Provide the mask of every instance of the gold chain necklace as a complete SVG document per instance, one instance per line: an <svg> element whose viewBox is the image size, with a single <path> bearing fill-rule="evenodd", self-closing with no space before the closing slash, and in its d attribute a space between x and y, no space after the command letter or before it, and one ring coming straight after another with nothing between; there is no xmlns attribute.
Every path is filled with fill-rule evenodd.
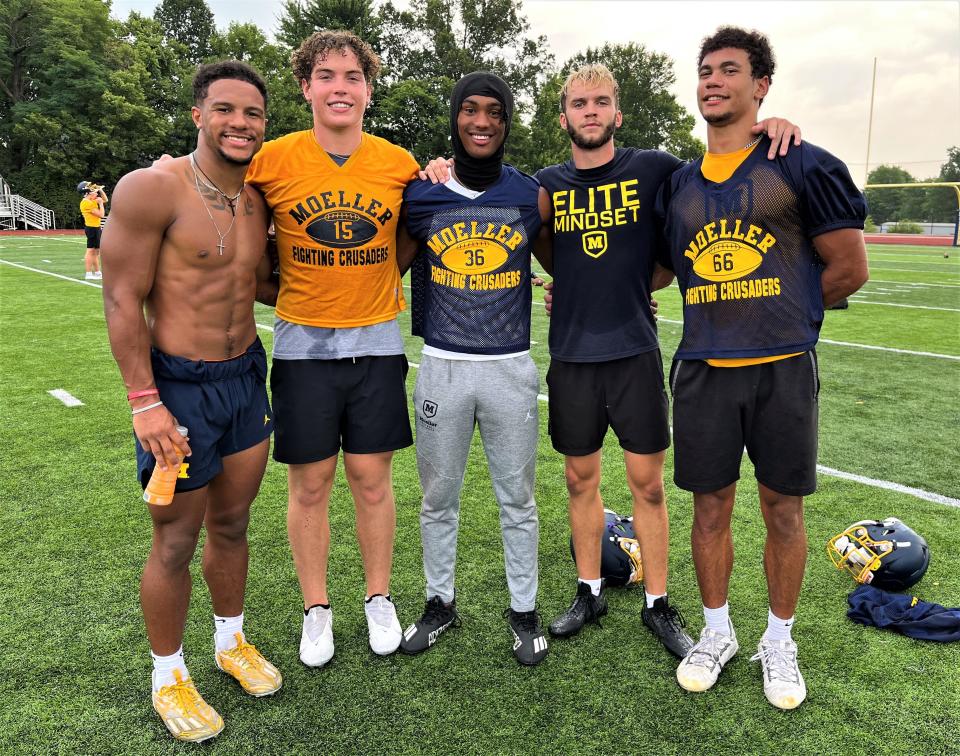
<svg viewBox="0 0 960 756"><path fill-rule="evenodd" d="M744 147L743 150L747 150L758 144L761 139L763 135L764 134L761 134L755 139Z"/></svg>
<svg viewBox="0 0 960 756"><path fill-rule="evenodd" d="M236 195L231 196L219 189L212 181L198 164L195 159L195 152L189 155L196 179L200 181L197 171L205 178L202 181L206 186L221 196L228 204L233 214L235 215L235 204L245 189L245 182L239 191Z"/></svg>
<svg viewBox="0 0 960 756"><path fill-rule="evenodd" d="M245 184L230 204L232 214L232 218L229 226L225 232L221 233L219 227L216 222L200 188L200 179L197 171L198 167L195 161L193 153L190 153L190 160L194 175L196 187L204 207L219 237L218 250L218 254L222 257L225 246L225 239L229 234L235 223L236 215L233 209L233 204L243 191ZM227 201L231 200L228 196L215 187L210 187L223 196Z"/></svg>

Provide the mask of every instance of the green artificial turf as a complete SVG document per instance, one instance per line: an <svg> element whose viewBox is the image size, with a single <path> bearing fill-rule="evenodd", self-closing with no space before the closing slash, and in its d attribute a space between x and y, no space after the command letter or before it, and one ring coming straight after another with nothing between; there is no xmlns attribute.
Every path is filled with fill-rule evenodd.
<svg viewBox="0 0 960 756"><path fill-rule="evenodd" d="M363 578L349 493L340 476L331 500L330 594L335 613L336 657L326 669L309 670L299 662L300 596L285 533L286 470L271 461L252 515L246 625L249 638L285 673L284 689L272 698L251 699L213 665L211 604L196 562L194 591L184 639L185 657L200 690L227 722L223 734L201 747L175 743L149 704L150 660L138 602L139 575L150 544L150 522L136 480L129 411L107 341L99 288L0 264L0 671L0 752L7 754L217 753L221 754L504 753L950 754L960 752L960 646L920 642L855 624L844 617L851 578L835 570L823 549L827 539L857 519L896 515L925 536L934 554L930 570L915 590L924 599L960 607L960 555L955 545L960 508L823 474L806 510L809 556L795 631L810 697L796 712L775 711L763 697L758 663L748 661L765 626L767 601L761 560L764 534L748 461L734 516L735 563L729 603L742 648L711 692L688 695L675 684L675 662L640 624L641 590L611 590L609 616L573 640L550 642L550 655L537 669L520 668L511 655L512 638L501 615L508 602L497 511L478 438L471 453L463 495L457 585L462 624L421 657L376 657L368 650L362 605ZM827 467L960 499L957 360L821 343L821 463ZM871 282L849 310L827 312L824 339L960 356L960 266L927 248L870 247L873 279L957 285L957 289L913 286L881 298ZM537 490L540 518L540 608L546 621L566 607L574 589L562 461L546 438L546 405L541 403ZM420 494L413 451L398 452L394 466L398 521L392 589L403 625L418 617L424 599L418 519ZM703 622L689 547L692 499L673 485L669 453L665 475L671 516L671 595L696 635ZM0 259L81 279L82 238L0 238ZM620 451L611 435L604 449L603 499L623 514L630 510ZM659 294L664 361L668 365L681 333L679 295L674 287ZM536 291L532 353L543 373L547 364L547 324ZM65 388L85 405L68 409L46 392ZM927 310L865 304L890 298L899 303L951 309ZM408 357L417 364L421 341L408 338ZM258 323L272 325L272 311L257 306Z"/></svg>

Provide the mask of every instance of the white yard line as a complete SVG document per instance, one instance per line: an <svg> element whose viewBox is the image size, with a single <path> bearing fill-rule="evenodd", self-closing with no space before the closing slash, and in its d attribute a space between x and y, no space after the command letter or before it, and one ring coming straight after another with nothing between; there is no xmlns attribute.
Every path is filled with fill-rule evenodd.
<svg viewBox="0 0 960 756"><path fill-rule="evenodd" d="M947 284L939 283L917 282L905 282L874 279L870 278L870 283L897 284L914 288L942 287L945 288L960 288L960 284Z"/></svg>
<svg viewBox="0 0 960 756"><path fill-rule="evenodd" d="M960 508L960 499L954 498L888 481L875 479L827 467L819 464L817 468L819 473L842 479L848 480L866 485L909 495L925 500L953 507Z"/></svg>
<svg viewBox="0 0 960 756"><path fill-rule="evenodd" d="M819 342L833 345L888 352L941 359L960 361L960 356L911 350L854 343L820 338Z"/></svg>
<svg viewBox="0 0 960 756"><path fill-rule="evenodd" d="M869 305L875 305L927 310L954 312L960 312L960 308L953 308L929 306L903 304L886 302L874 302L854 297L858 305L864 304Z"/></svg>
<svg viewBox="0 0 960 756"><path fill-rule="evenodd" d="M102 285L88 281L74 278L49 271L42 270L30 267L22 264L11 262L6 260L0 259L0 263L14 267L54 277L60 279L89 286L100 289L102 289Z"/></svg>
<svg viewBox="0 0 960 756"><path fill-rule="evenodd" d="M911 269L906 269L883 267L876 268L876 272L906 272L915 274L918 273L925 273L929 272L933 273L938 271ZM949 274L956 274L958 271L945 271ZM874 268L871 268L871 272L873 272ZM938 284L930 284L934 286Z"/></svg>
<svg viewBox="0 0 960 756"><path fill-rule="evenodd" d="M58 388L59 389L48 390L47 393L62 402L67 407L83 406L84 403L66 391Z"/></svg>

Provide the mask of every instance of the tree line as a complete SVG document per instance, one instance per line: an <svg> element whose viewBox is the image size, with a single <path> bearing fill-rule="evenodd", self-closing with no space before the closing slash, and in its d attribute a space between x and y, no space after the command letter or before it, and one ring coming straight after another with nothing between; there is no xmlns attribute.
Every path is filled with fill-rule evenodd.
<svg viewBox="0 0 960 756"><path fill-rule="evenodd" d="M526 172L568 158L568 141L557 123L559 86L569 69L588 61L604 61L620 80L624 126L618 137L625 143L670 150L684 159L696 156L704 147L691 133L695 121L669 92L674 80L672 59L638 44L612 45L587 50L558 66L543 36L533 36L518 0L415 0L403 11L388 0L285 0L272 40L254 23L233 23L221 30L204 0L161 0L151 17L133 12L124 20L111 19L105 0L4 0L0 5L0 173L17 192L55 210L59 227L81 226L75 187L83 179L113 186L123 173L148 165L160 153L185 154L195 146L196 131L190 117L191 78L198 63L227 58L247 61L263 74L269 89L267 139L311 126L311 115L288 66L291 52L315 29L348 28L369 42L385 64L364 126L368 131L410 149L419 162L449 151L448 98L454 82L470 70L495 70L514 88L518 106L506 159Z"/></svg>
<svg viewBox="0 0 960 756"><path fill-rule="evenodd" d="M877 225L890 221L957 222L958 203L956 192L946 187L921 189L866 189L865 193L868 203L871 219ZM867 184L919 184L934 182L960 182L960 146L949 147L946 163L942 164L937 177L919 181L907 171L898 166L882 165L869 172Z"/></svg>
<svg viewBox="0 0 960 756"><path fill-rule="evenodd" d="M519 116L513 124L505 159L526 172L568 159L568 139L558 124L558 91L568 71L587 62L604 62L619 80L624 123L618 134L619 143L667 150L684 159L697 158L705 146L691 134L695 121L670 92L675 80L672 58L635 43L589 48L559 65L549 51L545 36L533 36L519 0L414 0L403 10L388 0L284 0L272 40L254 23L233 23L221 30L205 0L161 0L150 17L133 12L124 20L110 19L108 0L4 0L0 5L0 173L17 192L54 210L61 228L82 225L75 186L84 179L112 186L125 172L148 165L161 153L185 154L195 147L196 131L190 116L192 75L198 63L228 58L246 61L262 72L269 89L267 140L311 125L310 111L289 68L290 53L315 29L348 28L369 42L385 64L364 124L368 131L408 148L419 162L449 152L448 97L455 81L472 70L495 70L515 91ZM875 222L893 219L951 220L948 192L868 191ZM907 172L884 166L870 173L870 182L900 183ZM960 175L960 150L953 148L940 178ZM929 205L915 206L914 197L929 197Z"/></svg>

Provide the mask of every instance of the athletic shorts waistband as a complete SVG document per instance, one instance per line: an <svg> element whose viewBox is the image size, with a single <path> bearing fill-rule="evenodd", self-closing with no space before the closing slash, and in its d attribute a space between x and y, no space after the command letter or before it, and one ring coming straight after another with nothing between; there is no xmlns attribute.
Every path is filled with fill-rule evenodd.
<svg viewBox="0 0 960 756"><path fill-rule="evenodd" d="M151 347L151 360L155 376L165 379L200 383L221 380L238 376L259 368L262 379L266 378L266 351L257 335L245 352L235 357L220 361L202 360L195 361L163 352L155 347Z"/></svg>

